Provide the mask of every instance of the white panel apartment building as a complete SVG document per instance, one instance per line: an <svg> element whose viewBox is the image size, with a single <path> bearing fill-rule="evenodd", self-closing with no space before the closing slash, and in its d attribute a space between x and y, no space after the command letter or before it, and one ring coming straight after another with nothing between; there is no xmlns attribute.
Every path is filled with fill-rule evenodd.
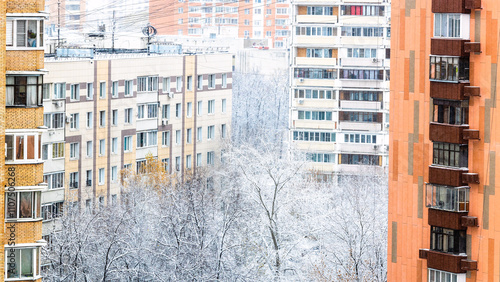
<svg viewBox="0 0 500 282"><path fill-rule="evenodd" d="M233 61L231 54L219 54L184 56L180 55L170 56L136 54L125 57L117 55L93 59L46 59L45 67L49 72L44 79L44 121L48 129L43 138L44 177L50 188L42 197L45 226L50 226L52 218L60 214L63 202L89 209L119 201L120 193L120 169L130 168L136 171L148 153L162 161L167 171L171 173L184 173L188 170L195 170L199 167L212 166L221 160L220 143L229 136L231 120L232 75ZM50 228L44 228L44 233L48 233Z"/></svg>
<svg viewBox="0 0 500 282"><path fill-rule="evenodd" d="M307 153L309 168L327 176L335 173L344 174L353 174L371 167L378 171L388 166L388 149L390 37L390 3L383 0L346 0L342 1L294 0L292 7L292 21L290 123L292 145Z"/></svg>

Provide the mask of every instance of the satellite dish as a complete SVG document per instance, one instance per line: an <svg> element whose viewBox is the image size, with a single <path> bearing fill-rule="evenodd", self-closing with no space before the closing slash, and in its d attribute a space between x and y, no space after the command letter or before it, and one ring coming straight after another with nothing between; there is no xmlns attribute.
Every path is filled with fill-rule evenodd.
<svg viewBox="0 0 500 282"><path fill-rule="evenodd" d="M155 36L157 34L157 30L152 25L148 24L147 26L142 29L142 33L146 36L151 37Z"/></svg>

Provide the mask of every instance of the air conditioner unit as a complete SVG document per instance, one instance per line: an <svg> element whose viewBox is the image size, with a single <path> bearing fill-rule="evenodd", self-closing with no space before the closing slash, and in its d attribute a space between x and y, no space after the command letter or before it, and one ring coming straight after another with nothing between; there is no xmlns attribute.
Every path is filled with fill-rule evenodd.
<svg viewBox="0 0 500 282"><path fill-rule="evenodd" d="M298 104L303 104L304 102L304 100L303 99L299 99L298 102Z"/></svg>
<svg viewBox="0 0 500 282"><path fill-rule="evenodd" d="M377 63L378 61L378 59L377 58L373 58L372 61L373 63Z"/></svg>
<svg viewBox="0 0 500 282"><path fill-rule="evenodd" d="M73 117L71 115L67 115L69 116L66 116L66 123L71 123L73 121Z"/></svg>
<svg viewBox="0 0 500 282"><path fill-rule="evenodd" d="M174 98L174 93L173 92L169 92L168 95L169 98Z"/></svg>
<svg viewBox="0 0 500 282"><path fill-rule="evenodd" d="M162 124L163 126L168 125L168 119L162 119Z"/></svg>
<svg viewBox="0 0 500 282"><path fill-rule="evenodd" d="M379 145L373 145L373 149L376 150L380 149L379 148Z"/></svg>
<svg viewBox="0 0 500 282"><path fill-rule="evenodd" d="M385 128L389 128L389 123L386 123L384 124Z"/></svg>
<svg viewBox="0 0 500 282"><path fill-rule="evenodd" d="M53 103L57 108L58 106L58 108L63 106L63 101L54 101Z"/></svg>
<svg viewBox="0 0 500 282"><path fill-rule="evenodd" d="M299 78L299 82L304 82L304 78Z"/></svg>

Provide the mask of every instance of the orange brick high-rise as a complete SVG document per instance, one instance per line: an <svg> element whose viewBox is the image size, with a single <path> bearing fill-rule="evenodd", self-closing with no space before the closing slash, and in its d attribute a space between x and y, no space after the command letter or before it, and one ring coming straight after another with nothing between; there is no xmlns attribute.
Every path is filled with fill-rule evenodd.
<svg viewBox="0 0 500 282"><path fill-rule="evenodd" d="M498 109L499 75L498 62L500 1L494 0L393 0L392 5L391 78L390 154L388 244L388 281L499 281L500 267L500 191L496 173L500 171L500 113Z"/></svg>
<svg viewBox="0 0 500 282"><path fill-rule="evenodd" d="M9 0L0 2L0 37L3 43L0 54L0 62L2 74L0 80L0 181L5 192L0 194L0 215L4 222L0 231L2 240L0 269L2 273L0 281L41 281L40 268L40 249L44 242L42 238L42 220L40 212L41 192L47 187L43 182L43 162L41 156L41 135L44 130L43 121L42 94L44 53L43 46L43 34L45 14L41 12L44 8L44 0Z"/></svg>

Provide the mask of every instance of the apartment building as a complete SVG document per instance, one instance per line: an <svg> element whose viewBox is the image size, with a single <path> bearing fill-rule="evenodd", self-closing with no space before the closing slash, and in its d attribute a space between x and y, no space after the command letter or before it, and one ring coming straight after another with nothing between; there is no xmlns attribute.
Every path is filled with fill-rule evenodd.
<svg viewBox="0 0 500 282"><path fill-rule="evenodd" d="M388 164L388 135L390 59L390 4L385 1L351 1L335 2L303 0L293 1L292 10L291 82L290 103L290 136L293 146L305 152L309 168L328 178L335 174L354 174L368 170L375 172L384 170Z"/></svg>
<svg viewBox="0 0 500 282"><path fill-rule="evenodd" d="M0 161L0 183L4 190L0 197L1 210L0 215L4 222L0 232L1 243L0 270L3 274L0 281L41 281L40 266L40 248L46 243L42 239L42 220L40 206L41 194L47 188L43 181L43 161L41 157L41 148L43 129L43 110L41 96L41 87L44 75L43 24L46 16L43 12L44 0L35 1L4 1L1 5L1 38L5 45L0 52L2 75L0 79L0 90L2 98L0 102Z"/></svg>
<svg viewBox="0 0 500 282"><path fill-rule="evenodd" d="M158 31L158 35L184 35L203 38L235 37L240 38L263 39L259 45L277 48L286 48L289 34L290 3L286 0L246 0L242 1L230 0L217 0L211 1L203 0L177 1L166 4L160 0L151 0L149 7L149 19L151 23Z"/></svg>
<svg viewBox="0 0 500 282"><path fill-rule="evenodd" d="M440 0L423 0L409 1L393 0L392 19L395 24L392 40L392 60L390 140L388 248L388 281L494 281L499 279L500 242L498 208L500 201L497 193L496 162L500 139L495 128L500 118L497 111L498 73L497 69L499 38L498 14L499 10L498 1L492 0L473 1L467 0L448 1Z"/></svg>
<svg viewBox="0 0 500 282"><path fill-rule="evenodd" d="M233 65L232 55L226 54L194 55L189 56L175 55L163 55L129 54L97 57L93 59L46 59L45 67L49 72L43 84L43 102L44 106L43 121L48 130L43 135L41 154L46 164L43 176L49 188L42 197L42 210L44 221L44 234L48 234L54 218L60 216L63 203L90 209L120 201L120 171L127 168L141 174L141 168L149 154L161 161L167 172L181 174L218 163L221 159L221 144L229 135L231 120L232 69Z"/></svg>

